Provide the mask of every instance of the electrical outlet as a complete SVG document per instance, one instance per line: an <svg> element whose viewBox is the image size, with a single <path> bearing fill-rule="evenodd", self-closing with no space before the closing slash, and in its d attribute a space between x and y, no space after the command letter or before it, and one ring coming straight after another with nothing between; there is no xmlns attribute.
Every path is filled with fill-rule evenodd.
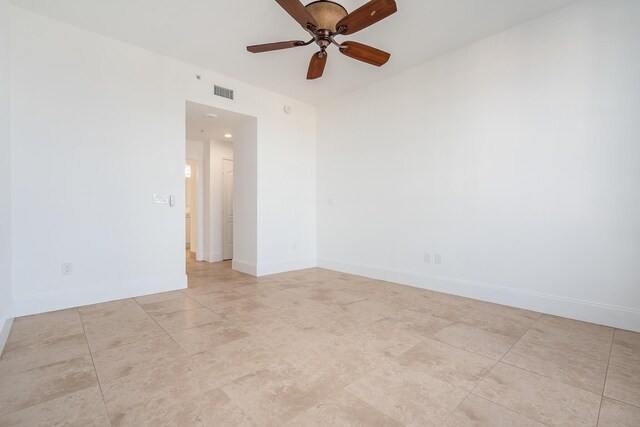
<svg viewBox="0 0 640 427"><path fill-rule="evenodd" d="M428 264L431 263L431 253L425 251L424 258L424 262Z"/></svg>
<svg viewBox="0 0 640 427"><path fill-rule="evenodd" d="M64 275L71 275L72 273L72 263L62 263L61 274Z"/></svg>
<svg viewBox="0 0 640 427"><path fill-rule="evenodd" d="M435 262L435 264L442 264L442 255L440 254L435 254L434 260Z"/></svg>
<svg viewBox="0 0 640 427"><path fill-rule="evenodd" d="M297 250L297 244L295 241L292 245L292 249L295 250Z"/></svg>

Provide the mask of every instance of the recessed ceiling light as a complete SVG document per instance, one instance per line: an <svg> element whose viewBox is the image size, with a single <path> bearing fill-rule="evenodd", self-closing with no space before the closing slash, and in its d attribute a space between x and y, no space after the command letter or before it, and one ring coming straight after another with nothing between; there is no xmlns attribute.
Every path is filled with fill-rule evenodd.
<svg viewBox="0 0 640 427"><path fill-rule="evenodd" d="M213 113L208 113L204 115L205 117L210 118L218 118L218 115L217 115Z"/></svg>
<svg viewBox="0 0 640 427"><path fill-rule="evenodd" d="M232 138L232 134L228 133L224 135L226 139L227 138Z"/></svg>

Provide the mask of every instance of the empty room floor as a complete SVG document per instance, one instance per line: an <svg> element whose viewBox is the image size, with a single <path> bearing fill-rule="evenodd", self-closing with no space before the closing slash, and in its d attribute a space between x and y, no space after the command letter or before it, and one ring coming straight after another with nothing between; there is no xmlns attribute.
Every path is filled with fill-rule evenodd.
<svg viewBox="0 0 640 427"><path fill-rule="evenodd" d="M363 425L528 426L545 425L572 426L640 426L640 334L320 269L316 269L256 278L232 271L228 262L211 264L188 261L189 289L94 305L16 319L0 363L0 425L98 425L194 425L217 426L256 425Z"/></svg>

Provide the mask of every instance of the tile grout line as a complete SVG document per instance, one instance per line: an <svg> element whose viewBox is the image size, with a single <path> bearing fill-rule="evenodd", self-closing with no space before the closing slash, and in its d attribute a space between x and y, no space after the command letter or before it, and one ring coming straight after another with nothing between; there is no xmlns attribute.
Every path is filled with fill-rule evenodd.
<svg viewBox="0 0 640 427"><path fill-rule="evenodd" d="M480 396L473 393L483 380L501 363L504 358L511 350L533 326L543 316L541 316L533 322L520 336L503 355L498 361L494 360L470 351L456 347L447 343L441 343L450 347L458 349L474 355L486 358L495 361L494 365L472 390L467 392L467 396L459 402L459 404L447 416L440 425L443 425L472 394L477 397L503 408L509 411L519 415L536 422L540 422L529 417L514 410ZM453 322L453 324L464 324L460 322Z"/></svg>
<svg viewBox="0 0 640 427"><path fill-rule="evenodd" d="M473 354L479 356L487 358L493 360L497 363L501 362L502 358L507 354L520 339L522 335L518 338L515 338L514 342L504 354L499 359L495 359L486 355L460 347L459 346L436 339L435 336L436 335L445 329L452 326L460 326L467 327L473 329L478 329L483 332L489 333L495 335L499 335L502 337L511 339L513 337L500 333L489 331L480 327L471 326L461 321L453 321L435 316L431 316L447 321L452 322L428 338L430 338L442 343L450 346Z"/></svg>
<svg viewBox="0 0 640 427"><path fill-rule="evenodd" d="M453 416L453 415L464 402L468 399L471 394L471 392L467 392L467 395L462 399L461 400L451 412L450 411L438 426L442 426L447 420Z"/></svg>
<svg viewBox="0 0 640 427"><path fill-rule="evenodd" d="M562 318L560 319L567 320L576 322L585 323L585 324L615 330L615 328L608 326L591 323L581 321L573 319L567 318L562 317L549 314L543 313L541 317L528 329L531 329L539 321L545 316ZM609 363L604 361L588 355L581 354L581 356L590 360L596 361L602 363ZM536 342L533 344L553 350L558 350L555 348L547 344L539 342Z"/></svg>
<svg viewBox="0 0 640 427"><path fill-rule="evenodd" d="M482 396L477 395L472 393L469 395L473 394L473 396L500 407L510 412L518 415L522 417L543 425L548 425L547 423L540 421L534 419L526 415L520 413L499 403L494 402Z"/></svg>
<svg viewBox="0 0 640 427"><path fill-rule="evenodd" d="M188 299L192 301L198 305L195 309L202 308L208 308L195 299L183 293L179 290L182 296L177 298L161 301L153 303L147 303L146 305L160 304L181 299ZM133 298L138 305L152 318L155 317L151 314L144 308L143 303L140 303L137 299L138 297ZM179 312L192 310L192 308L182 310L178 310L170 313L164 313L161 315L167 315Z"/></svg>
<svg viewBox="0 0 640 427"><path fill-rule="evenodd" d="M600 418L604 396L608 374L609 369L611 360L611 355L614 342L615 338L615 334L616 328L614 328L612 332L611 339L609 354L604 380L602 391L600 398L600 404L598 409L598 413L596 427L600 422Z"/></svg>
<svg viewBox="0 0 640 427"><path fill-rule="evenodd" d="M92 351L89 345L83 320L82 321L82 316L80 312L79 307L76 307L81 325L82 326L86 344L90 355L96 378L99 388L102 400L103 405L106 413L109 420L110 425L114 426L113 425L110 414L107 407L100 379L98 376Z"/></svg>
<svg viewBox="0 0 640 427"><path fill-rule="evenodd" d="M553 346L542 343L536 342L534 343L530 343L538 346L543 347L546 349L556 350L558 351L562 351L564 350L559 350ZM583 354L580 354L580 356L590 360L591 361L600 362L598 363L608 364L608 362Z"/></svg>
<svg viewBox="0 0 640 427"><path fill-rule="evenodd" d="M468 392L466 397L460 401L454 410L450 412L440 425L443 425L472 394L478 397L483 398L473 393L483 380L500 364L502 360L511 350L533 326L542 316L535 320L520 336L503 355L500 359L496 361L492 368L487 373L473 388L472 390ZM486 399L483 399L502 407L510 411L529 419L532 419L525 415L513 410ZM481 356L474 353L463 349L459 349L474 355ZM454 348L458 349L460 348L444 343L442 343ZM458 322L454 322L454 324L463 324Z"/></svg>
<svg viewBox="0 0 640 427"><path fill-rule="evenodd" d="M532 371L528 369L505 362L503 360L512 349L521 341L524 336L540 319L537 319L527 330L502 357L499 362L512 367L534 374L547 378L553 381L567 385L596 395L599 394L595 392L576 385L570 384L560 380L551 377L547 375ZM561 352L564 353L570 353L563 350L558 349L553 347L542 344L536 343L528 343L534 346L543 347L543 348ZM581 354L580 356L591 361L600 363L605 364L605 362L585 356ZM603 388L604 390L604 383ZM607 365L608 368L608 362ZM606 373L605 376L606 379Z"/></svg>
<svg viewBox="0 0 640 427"><path fill-rule="evenodd" d="M224 315L209 307L204 305L193 298L185 294L185 296L192 299L197 302L204 308L214 314L219 316L225 320L231 323L233 322ZM224 302L227 303L234 302L242 299L245 297L240 297L240 298ZM195 326L192 328L194 328L199 326ZM188 329L193 329L191 328L185 328ZM215 293L215 290L214 292L211 293ZM198 325L201 326L203 325Z"/></svg>
<svg viewBox="0 0 640 427"><path fill-rule="evenodd" d="M95 353L99 353L131 345L140 343L146 341L156 339L162 335L160 334L158 335L144 338L135 340L127 343L106 348L95 351ZM156 324L162 331L166 335L172 338L169 334L145 309L136 301L135 296L130 298L126 298L132 300L148 315L149 319L154 321ZM187 309L182 311L188 311ZM86 331L85 333L85 339L86 337ZM91 353L91 349L89 346L90 351Z"/></svg>
<svg viewBox="0 0 640 427"><path fill-rule="evenodd" d="M151 319L164 333L167 336L181 349L182 349L189 358L191 358L191 357L185 349L177 343L173 337L166 330L145 310L144 309L140 303L134 298L134 300L142 310L146 311L145 312Z"/></svg>
<svg viewBox="0 0 640 427"><path fill-rule="evenodd" d="M151 314L146 311L138 301L134 298L129 298L132 299L163 332L170 339L184 352L187 358L191 359L191 355L187 353L187 351L175 341L167 331L155 320ZM93 360L93 355L89 346L88 341L86 337L86 331L85 334L85 340L91 356L95 374L99 385L102 397L103 404L110 422L112 426L111 415L108 410L104 399L104 395L102 391L102 387L95 367L95 363ZM161 335L151 337L138 340L125 344L101 350L96 353L122 347L129 345L136 344L145 341L156 339ZM84 332L84 324L82 324L83 328ZM202 304L195 301L200 305ZM182 311L188 311L187 309ZM185 297L189 297L185 295Z"/></svg>
<svg viewBox="0 0 640 427"><path fill-rule="evenodd" d="M583 390L588 392L597 396L597 393L592 392L581 388L549 377L545 375L534 372L515 366L505 363L505 365L514 367L538 376L549 379L556 382ZM600 397L600 402L596 426L598 425L604 390L604 383L602 393ZM610 359L612 344L613 346L613 337L615 333L615 328L611 328L613 329L612 337L610 345L609 358ZM603 362L596 359L590 358L585 356L585 358L603 363ZM526 332L524 333L516 343L514 346L521 341ZM527 331L533 327L542 317L542 315ZM552 347L540 344L540 346L551 349L553 349ZM500 362L502 362L502 359L512 350L510 349L503 357ZM607 361L607 373L609 364ZM606 372L605 374L605 384L606 382Z"/></svg>
<svg viewBox="0 0 640 427"><path fill-rule="evenodd" d="M183 294L180 289L175 291L167 291L166 293L175 292L179 292L180 294L181 295L174 298L165 299L158 301L153 302L141 303L137 301L139 298L143 298L151 296L163 294L165 292L157 294L151 294L145 295L138 297L133 297L139 305L143 304L148 305L152 305L164 303L177 300L183 298L188 298L188 296Z"/></svg>
<svg viewBox="0 0 640 427"><path fill-rule="evenodd" d="M494 404L524 417L534 421L540 424L547 425L547 423L540 421L534 419L513 409L496 402L478 394L471 392L474 396L478 397ZM546 379L564 385L582 390L597 396L597 393L587 391L578 387L567 384L549 377L543 375L536 372L527 371L526 369L519 368L516 366L507 365L519 370L526 372L532 375Z"/></svg>
<svg viewBox="0 0 640 427"><path fill-rule="evenodd" d="M158 335L135 340L124 344L121 344L106 348L101 349L94 352L92 351L90 345L89 348L92 353L98 353L109 350L122 347L129 345L135 344L140 342L156 338L161 335ZM155 320L147 312L143 309L146 315L152 320ZM140 320L133 322L127 322L130 323L139 323L145 320ZM126 298L122 300L130 299L135 301L134 297L130 298ZM162 328L161 328L163 332L167 333ZM81 307L76 307L77 310ZM85 332L85 339L86 337L86 330ZM84 323L83 328L84 330ZM88 345L88 338L87 343ZM147 320L149 319L144 319Z"/></svg>
<svg viewBox="0 0 640 427"><path fill-rule="evenodd" d="M555 382L571 387L593 394L597 396L602 395L597 392L592 391L576 385L570 384L561 380L547 376L546 374L542 374L519 366L504 362L499 362L505 365L514 368L533 374L537 375ZM602 363L604 362L599 362Z"/></svg>
<svg viewBox="0 0 640 427"><path fill-rule="evenodd" d="M492 370L501 363L508 353L510 353L513 348L517 345L531 328L543 317L541 316L527 328L515 341L496 363L492 369ZM473 393L477 387L477 385L471 392ZM489 372L487 375L491 374Z"/></svg>
<svg viewBox="0 0 640 427"><path fill-rule="evenodd" d="M60 396L49 399L44 400L40 402L29 405L25 407L0 414L0 418L1 417L7 416L17 412L35 407L50 402L59 398L83 391L87 389L88 388L77 390L73 392L67 393ZM33 369L41 368L47 366L51 364L65 362L76 359L86 356L86 355L75 355L62 360L43 365L35 366L26 369L22 368L17 372L20 374L27 372ZM65 311L76 310L78 313L78 317L83 327L83 335L85 338L85 343L89 352L90 357L92 353L88 347L88 343L86 337L86 333L84 333L84 328L79 314L78 307L70 307L70 308L54 311ZM94 364L94 372L96 375L96 381L97 379L97 375ZM35 315L36 316L40 314L48 314L46 313L40 313ZM23 317L28 317L32 315L22 316Z"/></svg>
<svg viewBox="0 0 640 427"><path fill-rule="evenodd" d="M611 400L624 405L630 406L634 408L640 409L640 406L626 402L616 398L606 396L602 396L605 397L609 400Z"/></svg>
<svg viewBox="0 0 640 427"><path fill-rule="evenodd" d="M617 363L613 363L609 362L608 365L609 365L624 369L631 371L640 373L640 369L632 368L628 366L619 364Z"/></svg>
<svg viewBox="0 0 640 427"><path fill-rule="evenodd" d="M538 323L543 316L542 314L540 317L527 328L513 344L503 355L496 363L493 367L487 374L472 390L469 394L473 394L473 395L488 401L513 412L528 419L532 419L534 421L539 422L519 412L492 401L476 394L474 392L480 385L491 373L502 361L506 356L522 339L526 334L534 325Z"/></svg>

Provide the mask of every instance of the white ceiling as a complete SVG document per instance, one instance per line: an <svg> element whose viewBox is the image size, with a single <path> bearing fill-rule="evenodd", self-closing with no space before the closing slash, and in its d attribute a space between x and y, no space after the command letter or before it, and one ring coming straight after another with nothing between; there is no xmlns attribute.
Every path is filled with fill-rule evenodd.
<svg viewBox="0 0 640 427"><path fill-rule="evenodd" d="M212 139L219 141L232 143L235 131L241 127L247 120L251 120L251 117L237 113L213 107L191 102L186 102L186 139L193 141L207 142ZM226 138L224 134L231 134L232 138ZM207 117L208 113L218 117Z"/></svg>
<svg viewBox="0 0 640 427"><path fill-rule="evenodd" d="M217 72L313 104L327 102L345 93L400 72L418 64L569 4L577 0L397 0L398 12L373 26L339 40L355 40L392 53L390 61L380 69L345 57L330 46L328 62L323 78L313 81L306 81L306 70L315 45L261 54L251 54L244 49L247 45L309 38L307 33L273 0L21 0L12 0L15 5ZM368 0L340 0L350 12Z"/></svg>

